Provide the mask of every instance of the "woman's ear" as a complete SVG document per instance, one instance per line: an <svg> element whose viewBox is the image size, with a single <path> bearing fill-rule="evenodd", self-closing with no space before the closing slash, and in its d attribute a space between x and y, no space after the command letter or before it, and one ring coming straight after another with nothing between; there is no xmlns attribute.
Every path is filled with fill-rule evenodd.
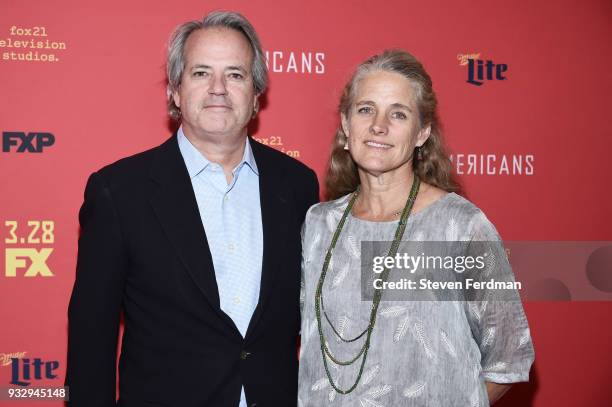
<svg viewBox="0 0 612 407"><path fill-rule="evenodd" d="M348 120L346 116L342 113L341 116L341 122L342 128L344 133L347 138L349 137L349 129Z"/></svg>
<svg viewBox="0 0 612 407"><path fill-rule="evenodd" d="M416 145L417 147L421 147L427 140L429 137L431 133L431 126L427 126L422 129L419 132L417 136Z"/></svg>

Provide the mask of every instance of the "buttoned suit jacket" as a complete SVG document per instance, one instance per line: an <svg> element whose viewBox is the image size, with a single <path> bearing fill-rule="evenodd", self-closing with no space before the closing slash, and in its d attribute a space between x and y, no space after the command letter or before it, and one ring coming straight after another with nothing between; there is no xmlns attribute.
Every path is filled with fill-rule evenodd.
<svg viewBox="0 0 612 407"><path fill-rule="evenodd" d="M84 201L79 214L81 229L79 240L76 278L69 306L69 337L66 383L70 388L70 407L238 406L242 385L249 406L295 406L297 398L297 345L300 322L299 302L301 250L300 231L307 209L318 201L318 185L315 173L297 160L248 138L258 167L263 233L263 260L259 300L244 339L230 317L221 310L213 263L191 182L175 135L160 146L112 164L92 174L87 182ZM116 402L116 367L118 335L121 314L124 322L119 364L119 398Z"/></svg>

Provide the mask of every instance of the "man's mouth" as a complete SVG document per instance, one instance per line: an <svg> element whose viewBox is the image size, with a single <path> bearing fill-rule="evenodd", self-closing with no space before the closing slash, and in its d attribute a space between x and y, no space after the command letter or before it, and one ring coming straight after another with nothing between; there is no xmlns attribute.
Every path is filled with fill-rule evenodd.
<svg viewBox="0 0 612 407"><path fill-rule="evenodd" d="M208 109L217 110L217 109L222 110L227 109L231 109L230 106L221 104L209 104L204 106L204 109Z"/></svg>

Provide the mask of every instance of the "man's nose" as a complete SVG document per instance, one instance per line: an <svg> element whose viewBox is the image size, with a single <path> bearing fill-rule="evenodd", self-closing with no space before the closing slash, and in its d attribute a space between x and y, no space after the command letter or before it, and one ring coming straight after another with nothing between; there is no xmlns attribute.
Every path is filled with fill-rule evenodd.
<svg viewBox="0 0 612 407"><path fill-rule="evenodd" d="M210 86L208 92L213 95L225 95L227 92L226 86L225 79L223 75L212 75Z"/></svg>

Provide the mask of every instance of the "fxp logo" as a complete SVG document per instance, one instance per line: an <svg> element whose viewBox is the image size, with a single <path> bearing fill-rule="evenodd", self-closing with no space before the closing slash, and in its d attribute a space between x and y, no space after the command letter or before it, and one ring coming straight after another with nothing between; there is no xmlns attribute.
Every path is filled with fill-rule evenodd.
<svg viewBox="0 0 612 407"><path fill-rule="evenodd" d="M2 152L9 152L14 151L18 153L23 153L27 152L32 153L42 153L44 148L52 146L55 142L55 137L52 133L34 132L7 132L2 132Z"/></svg>

